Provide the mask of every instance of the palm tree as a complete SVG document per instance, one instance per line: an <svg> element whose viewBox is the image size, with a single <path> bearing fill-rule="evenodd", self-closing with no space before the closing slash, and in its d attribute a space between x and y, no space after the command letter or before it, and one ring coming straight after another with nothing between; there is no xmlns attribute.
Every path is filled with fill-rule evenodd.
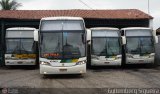
<svg viewBox="0 0 160 94"><path fill-rule="evenodd" d="M21 3L16 2L18 1L12 0L13 1L7 0L2 0L0 1L1 9L2 10L15 10L22 5L21 4Z"/></svg>

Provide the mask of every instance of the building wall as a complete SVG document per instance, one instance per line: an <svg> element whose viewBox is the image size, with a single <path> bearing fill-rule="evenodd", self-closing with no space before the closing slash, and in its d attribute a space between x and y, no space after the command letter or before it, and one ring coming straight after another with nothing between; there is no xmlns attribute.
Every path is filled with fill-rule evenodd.
<svg viewBox="0 0 160 94"><path fill-rule="evenodd" d="M129 20L125 19L85 19L84 18L85 22L87 28L96 27L115 27L119 28L130 27L149 27L149 20L147 19L135 19L131 20L127 19Z"/></svg>

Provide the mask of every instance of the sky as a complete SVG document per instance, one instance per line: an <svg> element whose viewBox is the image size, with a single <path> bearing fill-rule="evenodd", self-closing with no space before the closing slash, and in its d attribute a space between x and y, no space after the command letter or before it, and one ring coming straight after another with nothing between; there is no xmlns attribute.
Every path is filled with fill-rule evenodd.
<svg viewBox="0 0 160 94"><path fill-rule="evenodd" d="M71 9L138 9L146 13L148 13L148 0L16 0L23 5L20 7L19 6L19 10L57 10L66 9L64 10ZM160 27L160 0L149 0L149 14L154 17L153 24L154 29L156 29Z"/></svg>

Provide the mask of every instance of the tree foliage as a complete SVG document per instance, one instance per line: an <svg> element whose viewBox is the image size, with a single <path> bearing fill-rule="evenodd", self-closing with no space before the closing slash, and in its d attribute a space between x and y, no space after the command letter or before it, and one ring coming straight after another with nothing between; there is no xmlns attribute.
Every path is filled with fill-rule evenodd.
<svg viewBox="0 0 160 94"><path fill-rule="evenodd" d="M16 2L18 1L12 0L2 0L0 1L1 9L2 10L15 10L19 7L22 6L21 3Z"/></svg>

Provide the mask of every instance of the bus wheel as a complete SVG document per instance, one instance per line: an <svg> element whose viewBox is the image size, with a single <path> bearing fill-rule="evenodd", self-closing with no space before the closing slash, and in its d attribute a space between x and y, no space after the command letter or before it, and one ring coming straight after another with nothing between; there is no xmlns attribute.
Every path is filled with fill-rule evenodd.
<svg viewBox="0 0 160 94"><path fill-rule="evenodd" d="M84 77L84 73L80 73L82 74L77 74L78 77L83 78Z"/></svg>
<svg viewBox="0 0 160 94"><path fill-rule="evenodd" d="M10 69L14 68L12 66L8 65L6 65L6 68Z"/></svg>
<svg viewBox="0 0 160 94"><path fill-rule="evenodd" d="M41 78L44 79L48 78L47 77L47 75L45 74L41 74Z"/></svg>
<svg viewBox="0 0 160 94"><path fill-rule="evenodd" d="M155 59L153 65L154 67L158 67L159 66L158 61L159 60Z"/></svg>
<svg viewBox="0 0 160 94"><path fill-rule="evenodd" d="M90 68L90 65L88 61L87 64L87 68Z"/></svg>
<svg viewBox="0 0 160 94"><path fill-rule="evenodd" d="M156 62L155 61L152 65L152 68L154 68L158 67L158 63Z"/></svg>
<svg viewBox="0 0 160 94"><path fill-rule="evenodd" d="M88 69L92 69L92 67L90 57L89 58L87 61L87 67Z"/></svg>

